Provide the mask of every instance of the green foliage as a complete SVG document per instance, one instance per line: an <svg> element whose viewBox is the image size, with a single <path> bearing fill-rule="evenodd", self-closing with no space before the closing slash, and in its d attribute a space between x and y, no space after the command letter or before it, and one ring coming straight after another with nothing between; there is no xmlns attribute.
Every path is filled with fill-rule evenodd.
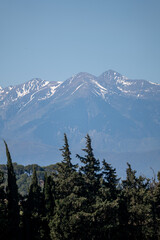
<svg viewBox="0 0 160 240"><path fill-rule="evenodd" d="M102 167L102 177L103 175L102 181L102 185L101 190L103 191L102 193L104 197L111 201L117 199L118 192L118 188L119 180L121 179L118 179L116 173L116 169L114 168L104 160L102 162L103 166Z"/></svg>
<svg viewBox="0 0 160 240"><path fill-rule="evenodd" d="M45 211L45 215L48 217L53 216L54 212L55 202L55 184L52 177L51 176L47 176L47 173L45 173L44 190L43 189L44 193L44 197Z"/></svg>
<svg viewBox="0 0 160 240"><path fill-rule="evenodd" d="M7 165L0 165L0 239L21 239L28 240L33 239L54 240L96 240L100 240L104 239L111 240L118 240L122 239L137 240L141 239L148 240L160 240L160 171L157 177L158 181L154 180L150 180L141 176L137 176L136 171L132 169L130 164L127 164L126 175L126 179L122 181L117 177L116 169L104 160L102 162L102 168L100 168L100 162L95 158L91 144L91 139L89 135L86 136L86 147L82 149L85 154L84 156L77 155L81 162L81 167L73 164L66 134L64 134L64 144L61 150L63 160L58 164L45 167L41 167L35 164L26 166L20 165L13 163L6 142Z"/></svg>
<svg viewBox="0 0 160 240"><path fill-rule="evenodd" d="M95 201L96 195L97 192L100 186L100 180L101 176L100 171L100 164L99 160L95 159L93 151L91 144L91 139L89 135L87 133L86 140L86 148L81 150L83 150L86 153L84 157L81 157L81 156L77 154L78 159L79 158L83 165L81 166L80 171L84 179L85 189L85 195L88 199L91 202Z"/></svg>
<svg viewBox="0 0 160 240"><path fill-rule="evenodd" d="M96 214L97 224L96 223L97 231L97 233L99 228L102 230L98 236L98 239L106 239L104 238L111 239L116 239L119 237L115 234L118 232L118 227L119 223L118 218L118 211L119 207L118 198L119 193L118 186L119 180L117 177L115 169L109 164L104 160L103 159L102 166L102 175L100 188L98 190L96 205L95 206L96 210Z"/></svg>
<svg viewBox="0 0 160 240"><path fill-rule="evenodd" d="M17 164L18 163L13 163L13 166L17 181L18 190L19 194L23 196L28 195L29 191L29 189L32 179L33 169L35 168L37 172L38 182L42 184L42 188L43 186L45 173L46 171L48 175L52 175L56 170L57 167L56 164L55 164L48 166L42 167L35 164L25 166ZM7 184L7 165L3 164L0 164L0 172L1 170L4 174L4 186L8 185Z"/></svg>
<svg viewBox="0 0 160 240"><path fill-rule="evenodd" d="M50 223L51 235L52 239L73 239L74 234L73 230L73 226L75 222L73 217L76 212L78 208L79 204L81 204L80 189L79 183L80 179L79 180L79 175L76 171L77 166L72 164L71 158L71 154L69 148L68 140L66 134L64 134L64 145L61 150L63 159L62 162L57 165L57 172L55 176L55 186L56 194L55 209L54 213L53 218Z"/></svg>
<svg viewBox="0 0 160 240"><path fill-rule="evenodd" d="M8 147L6 142L4 141L6 149L7 163L7 167L8 175L6 193L7 201L8 219L8 238L11 239L18 239L19 235L19 204L18 206L19 201L18 188L16 182L16 178L13 166L12 161Z"/></svg>
<svg viewBox="0 0 160 240"><path fill-rule="evenodd" d="M8 235L7 226L8 228L7 213L7 209L5 201L6 197L6 195L3 184L4 182L4 173L0 171L0 233L1 239L7 239Z"/></svg>
<svg viewBox="0 0 160 240"><path fill-rule="evenodd" d="M45 230L43 228L43 218L44 206L43 195L41 191L41 188L38 183L38 177L37 179L36 169L34 168L33 170L32 179L27 200L24 205L23 208L23 228L27 235L27 239L43 239Z"/></svg>
<svg viewBox="0 0 160 240"><path fill-rule="evenodd" d="M149 180L142 176L136 177L136 171L132 170L131 166L129 163L126 171L127 175L127 179L123 181L123 189L121 193L122 195L120 200L122 205L120 205L121 208L123 204L123 209L126 218L122 220L124 227L125 225L125 231L127 235L128 238L138 239L143 238L141 239L146 239L146 236L149 240L152 236L150 234L150 221L151 205L149 201ZM122 207L120 210L122 216Z"/></svg>
<svg viewBox="0 0 160 240"><path fill-rule="evenodd" d="M155 240L159 240L160 238L160 172L158 172L157 179L158 177L158 181L156 184L155 180L152 184L150 188L150 195L152 210L151 215L152 213L151 218L152 232L152 236L153 234Z"/></svg>
<svg viewBox="0 0 160 240"><path fill-rule="evenodd" d="M41 204L42 200L41 193L41 189L38 183L38 180L35 168L34 168L32 177L32 181L30 187L28 197L28 208L31 213L39 213L41 210Z"/></svg>
<svg viewBox="0 0 160 240"><path fill-rule="evenodd" d="M88 239L98 239L100 236L100 234L97 235L99 226L99 215L101 214L101 210L100 209L102 205L101 199L99 197L99 189L100 191L102 173L100 171L100 162L94 156L93 150L91 144L91 139L89 135L87 133L86 140L86 148L81 150L85 152L85 156L83 157L77 154L77 156L80 160L82 164L80 168L80 174L82 177L82 188L81 197L86 200L85 201L83 205L82 211L80 215L83 220L85 224L81 225L83 226L83 230L85 233L85 237Z"/></svg>

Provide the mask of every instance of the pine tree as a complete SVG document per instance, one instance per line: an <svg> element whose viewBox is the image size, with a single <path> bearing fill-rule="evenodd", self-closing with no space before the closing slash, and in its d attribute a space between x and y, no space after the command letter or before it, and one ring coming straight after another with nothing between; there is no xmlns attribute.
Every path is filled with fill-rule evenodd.
<svg viewBox="0 0 160 240"><path fill-rule="evenodd" d="M122 232L122 235L127 237L129 239L145 239L147 235L148 239L150 239L151 238L149 229L150 225L150 221L151 205L148 197L149 189L149 180L142 176L136 177L136 171L132 170L131 166L129 163L126 171L127 175L127 179L122 182L123 186L123 189L121 193L120 204L120 209L119 207L120 213L120 219L119 217L120 223L120 229L125 232Z"/></svg>
<svg viewBox="0 0 160 240"><path fill-rule="evenodd" d="M99 231L99 239L117 239L118 221L118 206L119 208L118 201L118 194L119 192L117 188L119 181L116 174L116 170L109 164L104 160L103 160L101 185L96 203L96 206L97 210L98 220L97 224L99 225L99 229L101 229L101 231Z"/></svg>
<svg viewBox="0 0 160 240"><path fill-rule="evenodd" d="M104 195L107 199L111 201L111 200L115 200L117 199L118 191L118 184L120 179L118 177L117 179L116 169L111 166L111 164L107 163L104 159L102 162L103 165L102 168L103 181L102 183L104 191L106 191L106 195L104 192Z"/></svg>
<svg viewBox="0 0 160 240"><path fill-rule="evenodd" d="M13 167L11 156L6 142L4 141L6 149L7 163L8 178L7 181L7 187L6 192L7 190L8 212L8 219L9 239L13 239L11 240L17 239L15 240L19 239L19 223L20 219L19 212L19 201L18 188L16 182L16 178L15 173Z"/></svg>
<svg viewBox="0 0 160 240"><path fill-rule="evenodd" d="M85 152L85 156L83 157L77 154L77 158L79 158L82 164L80 168L80 173L82 177L83 180L82 185L82 197L87 200L85 200L85 204L83 206L83 210L80 216L84 224L83 226L84 236L87 239L99 239L100 235L98 230L99 226L98 222L99 220L99 204L97 203L98 195L99 195L100 181L102 175L100 172L100 162L94 156L90 137L87 133L86 140L86 147L81 150Z"/></svg>
<svg viewBox="0 0 160 240"><path fill-rule="evenodd" d="M81 156L77 154L78 159L79 158L83 165L81 166L80 171L81 172L84 179L86 192L86 196L89 202L92 203L95 201L98 190L100 186L100 180L101 176L100 171L100 162L94 156L93 150L91 144L91 139L89 135L87 133L86 140L86 148L81 150L84 151L86 153L84 157Z"/></svg>
<svg viewBox="0 0 160 240"><path fill-rule="evenodd" d="M64 134L64 146L59 150L62 151L62 156L63 158L62 162L65 169L65 172L67 178L74 169L75 171L76 166L72 164L71 159L71 153L69 147L67 136L68 135Z"/></svg>
<svg viewBox="0 0 160 240"><path fill-rule="evenodd" d="M64 145L61 150L63 159L61 163L58 164L57 171L56 175L54 176L56 193L55 198L55 209L53 218L50 223L51 235L51 239L78 239L78 234L80 231L81 226L79 226L79 220L78 214L83 203L83 198L82 200L80 195L81 188L81 184L80 180L79 175L76 170L77 165L72 164L68 141L66 134L64 134Z"/></svg>
<svg viewBox="0 0 160 240"><path fill-rule="evenodd" d="M73 188L74 184L74 181L72 181L73 173L77 173L76 172L77 165L72 164L71 153L69 147L67 136L68 135L64 134L64 145L60 150L62 153L63 160L59 163L57 165L57 171L55 175L54 173L55 184L56 190L56 194L57 194L56 198L63 198L71 193L72 193Z"/></svg>

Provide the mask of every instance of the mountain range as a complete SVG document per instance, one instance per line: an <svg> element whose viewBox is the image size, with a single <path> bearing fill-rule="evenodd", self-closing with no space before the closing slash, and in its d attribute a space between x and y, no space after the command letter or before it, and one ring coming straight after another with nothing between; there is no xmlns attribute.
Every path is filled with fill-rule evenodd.
<svg viewBox="0 0 160 240"><path fill-rule="evenodd" d="M75 154L84 154L81 150L85 145L85 137L87 133L91 136L95 157L102 159L104 158L113 165L122 176L125 170L126 162L130 162L140 173L148 176L153 174L152 169L156 172L160 169L160 84L153 83L145 80L136 80L130 79L113 70L109 70L97 77L91 74L82 72L75 75L63 82L52 81L50 82L37 78L16 86L11 86L4 88L0 87L0 134L1 138L6 140L10 149L13 161L24 164L35 163L45 166L62 160L59 149L63 144L63 134L67 133L73 160L77 161ZM6 160L3 142L1 139L0 144L0 162L5 164Z"/></svg>

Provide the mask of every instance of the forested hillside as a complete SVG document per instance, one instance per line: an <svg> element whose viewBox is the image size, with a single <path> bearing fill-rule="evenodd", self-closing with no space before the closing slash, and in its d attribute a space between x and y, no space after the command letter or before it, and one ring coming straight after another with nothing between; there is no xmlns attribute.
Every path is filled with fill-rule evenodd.
<svg viewBox="0 0 160 240"><path fill-rule="evenodd" d="M29 187L31 183L32 179L33 169L35 169L37 174L38 182L41 187L43 187L44 183L45 174L46 172L48 176L54 174L52 173L56 171L56 164L51 165L44 167L42 167L36 164L27 165L27 166L16 164L18 163L13 163L13 166L16 177L16 181L18 188L19 194L23 196L27 195L29 190ZM0 171L3 172L4 176L4 182L3 184L6 188L7 182L7 165L3 164L0 164Z"/></svg>
<svg viewBox="0 0 160 240"><path fill-rule="evenodd" d="M156 240L160 239L160 171L157 178L149 179L143 176L137 176L136 171L132 169L131 165L128 163L126 167L126 177L123 181L116 175L116 169L104 159L101 166L99 160L94 157L94 152L92 148L91 139L89 135L86 136L86 142L83 150L83 154L75 156L81 161L79 166L73 163L68 141L66 134L64 134L64 144L60 150L62 153L62 161L54 165L46 167L41 167L37 165L30 165L26 166L13 164L7 143L5 142L7 161L7 165L1 165L0 178L0 239L18 240L21 239L28 240L32 239L57 240L78 240L129 239L134 240L141 239Z"/></svg>

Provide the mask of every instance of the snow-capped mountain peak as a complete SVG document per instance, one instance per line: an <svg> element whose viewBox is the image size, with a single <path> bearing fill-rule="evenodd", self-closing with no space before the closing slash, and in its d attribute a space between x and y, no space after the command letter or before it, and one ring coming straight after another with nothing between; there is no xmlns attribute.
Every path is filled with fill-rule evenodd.
<svg viewBox="0 0 160 240"><path fill-rule="evenodd" d="M25 83L17 85L18 86L10 86L0 91L0 107L4 107L3 108L8 105L14 104L15 105L16 103L16 107L20 112L20 109L25 107L26 106L34 100L36 101L40 100L44 100L50 97L55 93L55 89L61 84L57 82L50 82L39 78L35 78Z"/></svg>
<svg viewBox="0 0 160 240"><path fill-rule="evenodd" d="M109 82L112 81L114 81L115 83L115 81L120 79L127 80L128 78L113 70L109 70L105 72L99 76L100 80L102 78Z"/></svg>
<svg viewBox="0 0 160 240"><path fill-rule="evenodd" d="M24 97L26 95L36 91L36 92L47 86L49 83L50 82L40 79L36 79L38 78L34 79L33 79L29 81L28 82L18 86L16 90L17 96L17 98L22 97Z"/></svg>
<svg viewBox="0 0 160 240"><path fill-rule="evenodd" d="M160 84L154 84L144 80L136 80L128 79L115 71L110 70L97 77L91 74L82 72L75 75L63 82L50 82L37 78L16 86L12 86L5 88L0 88L0 133L1 139L11 139L17 154L15 159L26 160L32 159L35 155L37 145L37 151L36 160L41 159L44 163L48 158L52 161L59 158L53 156L52 147L59 147L62 142L64 131L68 135L71 140L71 145L75 150L87 132L95 141L96 151L102 151L125 152L138 150L158 149L159 145L160 121L160 110L159 106L160 100ZM42 152L43 146L47 151ZM49 153L48 157L45 153ZM106 153L106 157L110 156Z"/></svg>
<svg viewBox="0 0 160 240"><path fill-rule="evenodd" d="M117 72L112 70L109 70L97 77L91 74L85 72L81 72L75 75L63 82L51 82L37 78L32 79L26 83L15 86L10 86L6 88L0 88L0 107L5 107L8 105L16 104L16 109L20 110L25 107L29 104L38 102L39 101L45 101L48 99L53 99L54 102L60 100L67 101L73 97L76 98L88 98L88 96L95 96L100 97L104 100L107 101L109 97L113 95L130 96L138 98L144 98L153 96L153 95L159 98L160 89L160 85L151 83L147 81L143 80L131 80Z"/></svg>
<svg viewBox="0 0 160 240"><path fill-rule="evenodd" d="M98 77L95 76L91 74L85 72L81 72L73 76L62 83L59 88L57 88L55 96L56 96L56 99L70 99L72 95L73 96L78 98L81 97L85 98L92 95L95 95L104 99L105 100L107 100L109 96L114 95L130 96L138 98L142 98L151 96L159 93L160 89L159 90L159 86L151 84L148 82L144 80L131 80L117 72L112 70L108 70Z"/></svg>

